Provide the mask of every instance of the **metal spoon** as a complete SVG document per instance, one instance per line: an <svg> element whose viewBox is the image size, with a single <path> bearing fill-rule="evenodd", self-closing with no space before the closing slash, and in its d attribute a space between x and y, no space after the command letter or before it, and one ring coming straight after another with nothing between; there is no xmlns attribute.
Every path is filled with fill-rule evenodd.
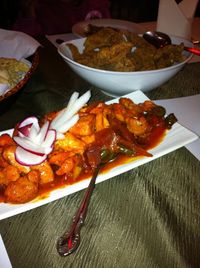
<svg viewBox="0 0 200 268"><path fill-rule="evenodd" d="M88 187L84 195L84 197L78 210L73 218L73 221L71 227L69 231L64 233L58 240L57 243L57 250L61 257L62 256L67 256L75 251L78 247L80 243L80 231L86 217L87 211L89 204L91 196L95 187L95 185L96 179L100 170L102 166L103 165L114 160L116 158L116 154L109 152L105 157L101 158L101 163L96 167L93 175L91 179Z"/></svg>
<svg viewBox="0 0 200 268"><path fill-rule="evenodd" d="M171 38L166 34L161 32L155 31L148 31L143 34L143 38L148 42L155 46L157 48L161 48L172 43L171 40ZM200 49L189 47L184 46L184 50L188 51L189 52L197 55L200 56Z"/></svg>

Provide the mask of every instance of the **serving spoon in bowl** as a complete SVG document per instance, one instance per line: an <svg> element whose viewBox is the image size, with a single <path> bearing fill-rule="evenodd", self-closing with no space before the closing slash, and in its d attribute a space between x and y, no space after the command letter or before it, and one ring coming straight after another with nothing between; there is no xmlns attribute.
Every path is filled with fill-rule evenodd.
<svg viewBox="0 0 200 268"><path fill-rule="evenodd" d="M148 31L143 34L143 38L148 42L153 45L157 48L161 48L172 43L171 38L166 34L162 32L156 31ZM200 56L200 49L184 46L184 50L185 50L196 55Z"/></svg>

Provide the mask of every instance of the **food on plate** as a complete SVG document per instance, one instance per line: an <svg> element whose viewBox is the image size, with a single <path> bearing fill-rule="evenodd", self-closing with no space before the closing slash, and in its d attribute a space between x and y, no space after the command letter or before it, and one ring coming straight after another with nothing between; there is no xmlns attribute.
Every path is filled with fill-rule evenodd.
<svg viewBox="0 0 200 268"><path fill-rule="evenodd" d="M9 84L9 76L8 71L4 69L2 71L0 68L0 83L3 84Z"/></svg>
<svg viewBox="0 0 200 268"><path fill-rule="evenodd" d="M10 88L14 87L24 76L28 71L30 67L29 65L22 61L12 58L0 58L0 83L4 84L8 84Z"/></svg>
<svg viewBox="0 0 200 268"><path fill-rule="evenodd" d="M73 58L78 63L94 68L105 70L126 72L139 71L153 70L168 67L178 62L182 62L184 59L183 53L184 44L177 45L173 44L158 49L149 43L142 37L134 33L124 30L118 30L108 27L103 27L95 33L87 37L84 43L84 47L83 52L79 52L78 48L74 45L70 43L66 44L72 52Z"/></svg>
<svg viewBox="0 0 200 268"><path fill-rule="evenodd" d="M91 176L94 170L100 163L102 158L111 153L116 156L116 160L112 164L112 166L137 157L151 157L152 155L147 151L158 144L164 136L165 132L177 121L173 114L166 116L165 109L149 100L142 103L137 104L128 98L120 98L117 103L107 104L101 101L87 104L92 94L88 91L81 96L76 92L73 93L66 108L60 111L52 112L46 115L40 120L35 117L29 117L15 126L12 136L3 133L0 137L0 196L2 202L15 203L26 203L43 194L46 190L50 191L61 186L71 184L87 177Z"/></svg>
<svg viewBox="0 0 200 268"><path fill-rule="evenodd" d="M106 27L104 26L97 26L90 23L88 25L87 23L86 29L85 27L84 32L85 36L88 36L93 34ZM117 30L117 28L111 27L110 28Z"/></svg>

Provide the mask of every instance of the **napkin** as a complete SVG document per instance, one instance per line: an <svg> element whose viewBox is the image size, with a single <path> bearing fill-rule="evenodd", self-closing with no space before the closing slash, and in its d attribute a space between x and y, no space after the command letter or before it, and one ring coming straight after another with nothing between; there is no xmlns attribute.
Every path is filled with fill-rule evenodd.
<svg viewBox="0 0 200 268"><path fill-rule="evenodd" d="M200 111L200 94L199 94L191 96L178 98L171 99L161 100L154 101L158 104L166 108L168 114L169 112L174 113L176 116L180 124L189 129L195 133L199 136L200 136L200 121L199 117ZM200 159L200 138L195 141L187 145L186 147L199 161Z"/></svg>
<svg viewBox="0 0 200 268"><path fill-rule="evenodd" d="M191 38L191 28L193 19L198 2L198 0L182 0L178 5L175 0L160 0L159 3L158 15L157 20L157 31L165 32L166 33L170 35L172 35L184 38L190 40Z"/></svg>
<svg viewBox="0 0 200 268"><path fill-rule="evenodd" d="M57 40L61 41L62 39L63 42L72 40L80 38L81 37L79 37L76 35L72 33L66 33L64 34L50 35L46 35L46 37L54 46L58 47L60 43L56 41L59 41Z"/></svg>
<svg viewBox="0 0 200 268"><path fill-rule="evenodd" d="M18 60L21 60L30 56L34 54L37 49L40 45L40 43L30 36L26 34L21 32L2 29L0 29L0 57L10 58L14 58ZM2 95L6 93L9 89L9 85L7 84L1 84L0 82L0 95Z"/></svg>
<svg viewBox="0 0 200 268"><path fill-rule="evenodd" d="M34 54L36 50L40 45L35 39L28 35L24 33L15 31L0 29L0 57L14 58L18 60L21 60L22 58L26 58Z"/></svg>
<svg viewBox="0 0 200 268"><path fill-rule="evenodd" d="M0 82L0 95L2 95L6 93L9 89L9 85L7 84L1 84Z"/></svg>

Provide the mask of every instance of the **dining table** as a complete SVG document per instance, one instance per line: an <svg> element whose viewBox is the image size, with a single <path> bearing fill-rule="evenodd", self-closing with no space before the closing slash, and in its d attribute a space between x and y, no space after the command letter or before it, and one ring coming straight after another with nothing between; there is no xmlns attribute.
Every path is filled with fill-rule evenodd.
<svg viewBox="0 0 200 268"><path fill-rule="evenodd" d="M13 268L60 268L64 267L87 268L101 267L110 268L173 268L195 268L200 267L200 161L183 146L161 157L97 184L92 195L85 223L81 230L81 243L75 252L65 257L59 255L56 248L57 239L71 226L72 219L80 204L85 190L81 190L44 205L0 220L0 232ZM91 89L91 101L107 101L112 99L97 88L87 82L72 71L59 55L55 46L43 35L37 38L41 45L39 49L39 64L29 80L21 90L0 103L0 131L12 128L19 122L25 118L33 115L39 118L50 112L59 110L66 106L72 93L76 91L81 94ZM144 93L147 97L153 100L178 98L200 94L200 62L191 62L166 83L159 87Z"/></svg>

